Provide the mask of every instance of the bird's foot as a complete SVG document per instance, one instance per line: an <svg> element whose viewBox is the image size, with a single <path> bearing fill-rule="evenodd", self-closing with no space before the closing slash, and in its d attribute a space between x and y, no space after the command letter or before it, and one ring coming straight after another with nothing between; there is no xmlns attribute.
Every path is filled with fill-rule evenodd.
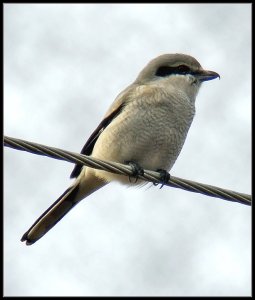
<svg viewBox="0 0 255 300"><path fill-rule="evenodd" d="M166 184L167 184L170 178L170 175L166 170L162 169L157 169L156 171L160 173L160 181L161 185L160 189ZM156 187L159 183L153 183Z"/></svg>
<svg viewBox="0 0 255 300"><path fill-rule="evenodd" d="M144 170L137 162L133 161L128 161L124 162L127 163L132 169L132 175L129 176L129 180L131 183L131 176L135 178L135 182L133 183L136 183L138 179L139 176L142 175L140 176L144 175Z"/></svg>

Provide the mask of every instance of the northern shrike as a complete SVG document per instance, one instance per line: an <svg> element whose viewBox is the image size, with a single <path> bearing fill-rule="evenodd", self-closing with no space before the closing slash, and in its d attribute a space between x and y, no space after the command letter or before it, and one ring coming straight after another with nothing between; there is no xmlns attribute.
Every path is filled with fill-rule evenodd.
<svg viewBox="0 0 255 300"><path fill-rule="evenodd" d="M132 164L135 170L145 169L167 171L171 169L182 148L195 113L195 100L202 82L221 77L216 72L204 70L196 59L188 55L180 54L166 54L155 58L142 70L134 82L119 94L105 115L102 121L92 134L81 151L82 154L89 155L99 159ZM41 215L23 236L21 241L26 241L27 246L33 244L45 234L80 201L111 181L116 180L123 183L131 184L128 177L90 168L82 165L75 165L70 177L76 178L73 184Z"/></svg>

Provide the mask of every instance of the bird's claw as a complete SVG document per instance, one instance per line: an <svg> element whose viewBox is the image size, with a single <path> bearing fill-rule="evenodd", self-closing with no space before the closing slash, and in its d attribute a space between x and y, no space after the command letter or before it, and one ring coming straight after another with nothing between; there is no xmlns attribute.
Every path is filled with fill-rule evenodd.
<svg viewBox="0 0 255 300"><path fill-rule="evenodd" d="M129 176L129 180L131 183L131 176L136 178L134 183L136 183L138 179L138 178L141 174L142 177L144 174L144 170L137 162L133 161L129 161L125 162L132 168L132 175Z"/></svg>
<svg viewBox="0 0 255 300"><path fill-rule="evenodd" d="M166 170L162 169L157 169L156 171L160 173L160 181L161 185L160 189L166 184L167 184L170 178L170 175ZM159 183L153 183L156 187Z"/></svg>

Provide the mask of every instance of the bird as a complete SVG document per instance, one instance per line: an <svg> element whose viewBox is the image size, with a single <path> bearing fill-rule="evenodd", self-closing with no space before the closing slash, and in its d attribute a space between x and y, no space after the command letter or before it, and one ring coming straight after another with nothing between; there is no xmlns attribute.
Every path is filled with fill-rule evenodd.
<svg viewBox="0 0 255 300"><path fill-rule="evenodd" d="M144 169L152 170L161 172L163 183L168 181L170 172L182 148L195 114L195 103L196 97L203 82L220 78L219 74L213 71L205 70L195 58L186 54L174 53L172 54L163 54L151 60L138 75L134 82L122 91L116 98L106 113L102 121L91 135L81 150L81 154L88 155L94 158L128 164L132 167L133 175L142 174ZM80 164L76 164L70 176L74 181L71 185L33 224L24 234L20 240L28 245L32 245L42 237L52 228L79 202L107 184L114 181L129 185L136 184L141 184L141 180L132 183L127 176L115 174L106 171L94 169Z"/></svg>

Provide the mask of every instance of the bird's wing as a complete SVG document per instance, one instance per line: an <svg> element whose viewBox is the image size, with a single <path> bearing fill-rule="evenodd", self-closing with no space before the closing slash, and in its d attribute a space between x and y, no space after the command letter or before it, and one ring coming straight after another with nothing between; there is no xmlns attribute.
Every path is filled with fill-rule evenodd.
<svg viewBox="0 0 255 300"><path fill-rule="evenodd" d="M109 109L106 114L103 120L102 121L94 131L89 138L85 144L81 151L81 154L88 155L92 153L94 146L98 138L103 131L112 121L115 118L119 115L124 106L124 97L120 97L118 96ZM78 177L83 167L84 166L80 164L76 164L70 176L70 178L74 178Z"/></svg>

